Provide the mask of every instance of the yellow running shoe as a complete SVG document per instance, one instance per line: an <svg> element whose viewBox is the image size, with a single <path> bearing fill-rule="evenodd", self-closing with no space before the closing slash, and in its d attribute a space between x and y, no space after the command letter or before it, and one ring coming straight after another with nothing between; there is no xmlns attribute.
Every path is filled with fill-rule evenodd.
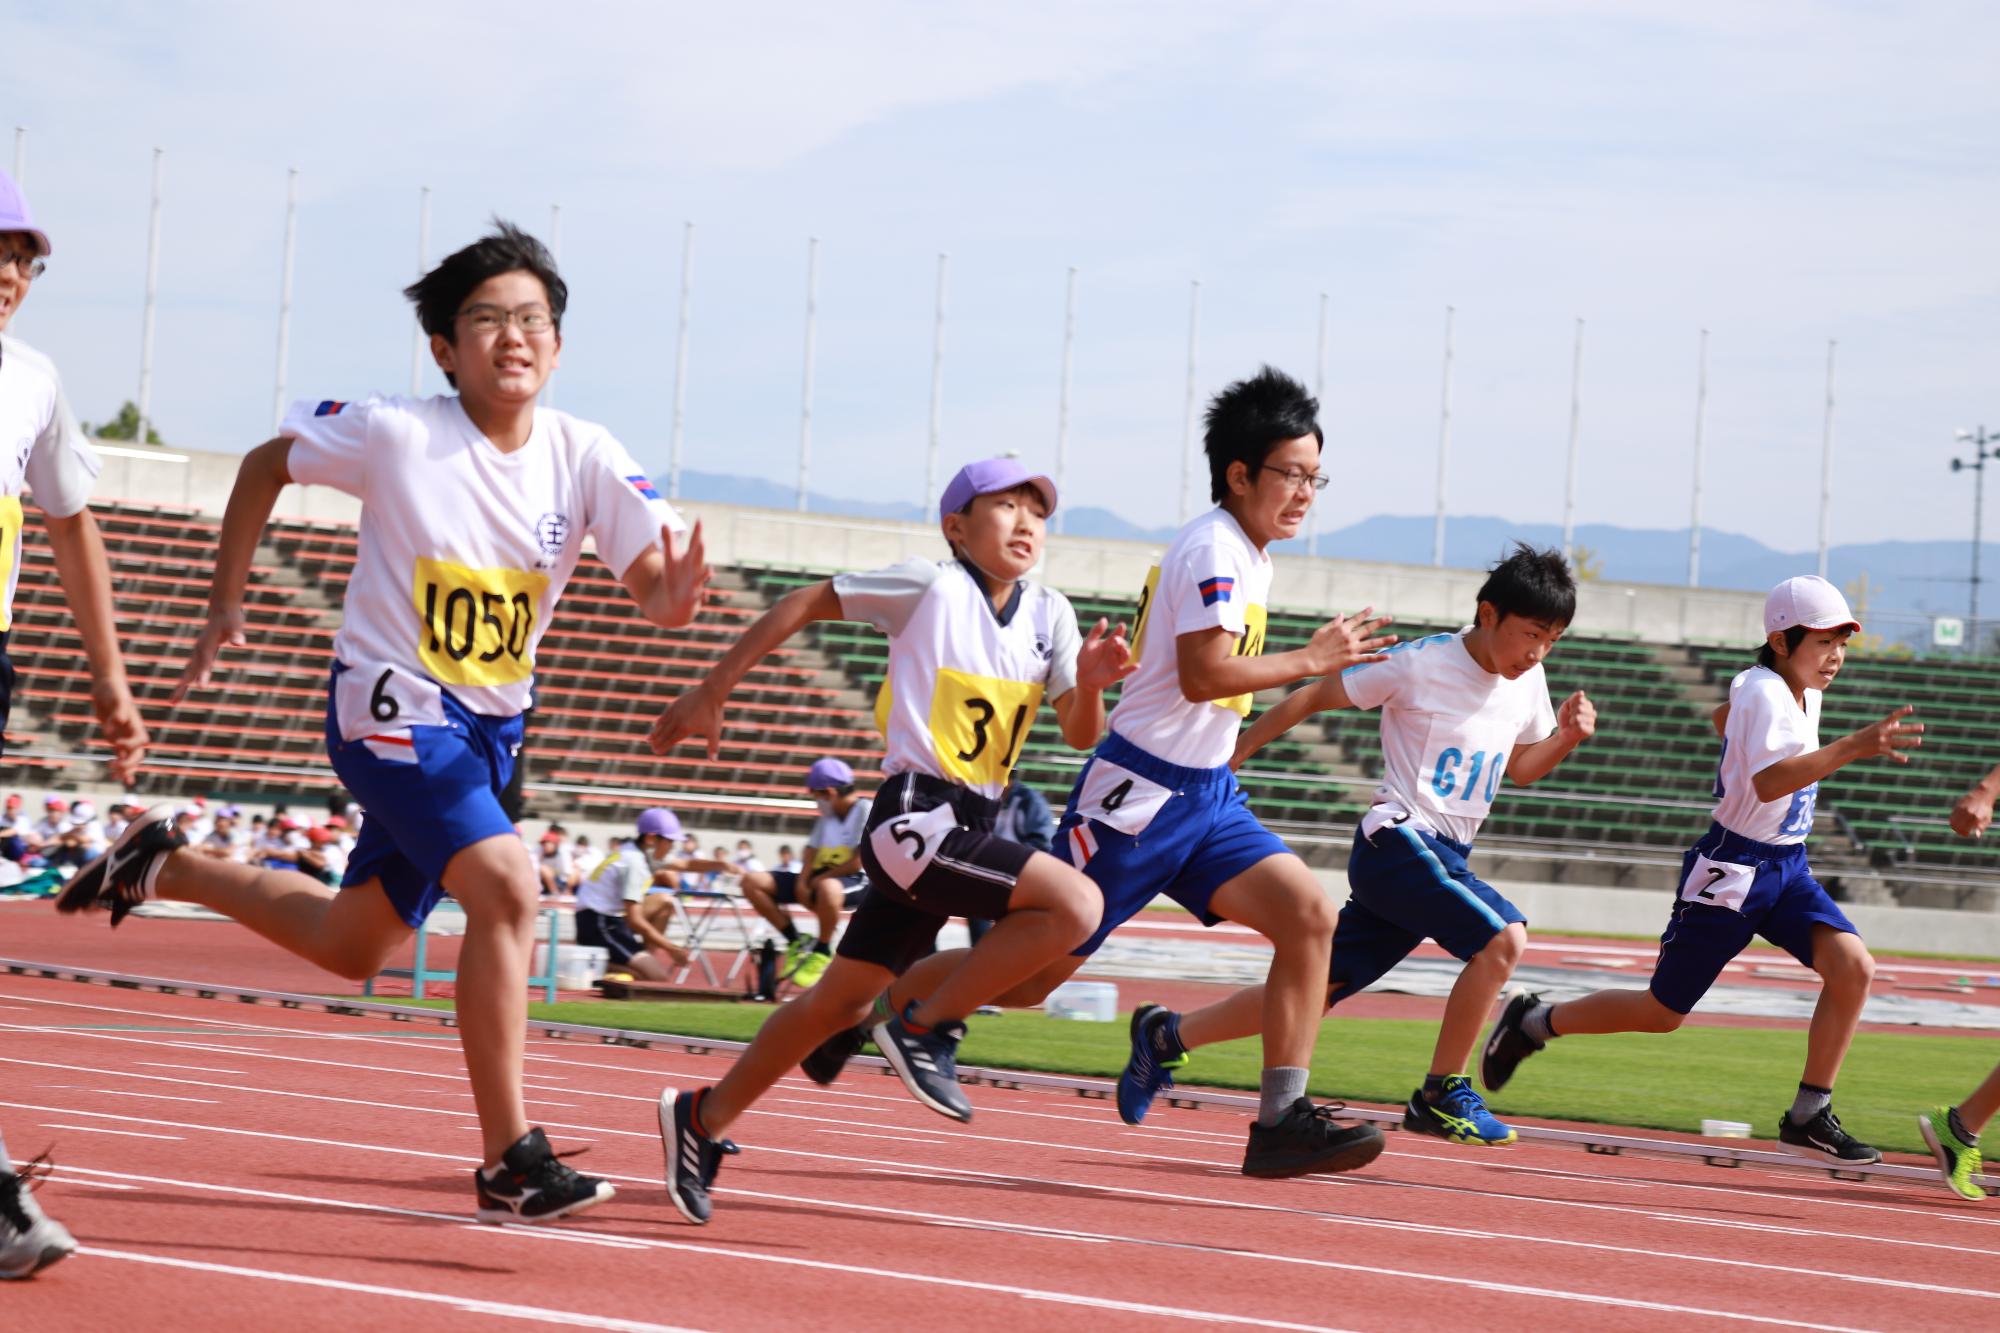
<svg viewBox="0 0 2000 1333"><path fill-rule="evenodd" d="M807 955L790 975L790 981L800 989L810 988L819 980L830 964L831 959L829 954L815 950Z"/></svg>
<svg viewBox="0 0 2000 1333"><path fill-rule="evenodd" d="M1982 1154L1978 1147L1965 1147L1952 1131L1949 1121L1951 1107L1937 1106L1918 1116L1919 1130L1937 1161L1947 1186L1960 1197L1971 1200L1983 1200L1986 1196L1980 1181Z"/></svg>

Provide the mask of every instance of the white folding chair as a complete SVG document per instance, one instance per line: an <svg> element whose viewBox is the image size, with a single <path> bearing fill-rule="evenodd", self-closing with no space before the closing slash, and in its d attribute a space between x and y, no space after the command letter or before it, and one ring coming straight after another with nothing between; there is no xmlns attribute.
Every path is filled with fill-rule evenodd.
<svg viewBox="0 0 2000 1333"><path fill-rule="evenodd" d="M740 892L730 892L721 886L741 883L732 877L715 880L715 887L673 890L678 915L687 923L683 944L691 957L674 976L674 984L683 985L698 967L712 988L733 986L739 973L752 957L755 943L750 926L758 919ZM732 942L736 947L725 973L719 978L707 954L711 947L729 947Z"/></svg>

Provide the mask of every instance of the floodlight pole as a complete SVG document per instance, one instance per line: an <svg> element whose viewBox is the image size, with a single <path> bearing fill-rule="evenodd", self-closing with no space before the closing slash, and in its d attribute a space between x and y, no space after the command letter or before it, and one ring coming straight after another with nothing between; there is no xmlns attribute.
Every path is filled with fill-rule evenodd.
<svg viewBox="0 0 2000 1333"><path fill-rule="evenodd" d="M693 221L685 221L684 228L673 409L670 452L669 497L676 500L680 498L681 470L683 451L689 328L691 308L691 262L694 227Z"/></svg>
<svg viewBox="0 0 2000 1333"><path fill-rule="evenodd" d="M1447 477L1451 424L1451 388L1454 353L1454 335L1455 307L1447 306L1442 380L1441 409L1437 465L1433 555L1433 565L1442 568L1445 562Z"/></svg>
<svg viewBox="0 0 2000 1333"><path fill-rule="evenodd" d="M1199 280L1192 280L1190 291L1190 308L1187 351L1187 372L1185 398L1183 470L1179 514L1179 522L1183 526L1191 519L1194 489L1197 406L1197 359L1201 285Z"/></svg>
<svg viewBox="0 0 2000 1333"><path fill-rule="evenodd" d="M142 321L142 352L137 407L137 422L134 440L136 446L145 446L149 435L149 418L155 321L162 198L164 149L156 147L154 151L145 296Z"/></svg>
<svg viewBox="0 0 2000 1333"><path fill-rule="evenodd" d="M296 232L298 169L288 169L287 201L275 367L273 422L274 435L282 424L286 408L288 348L292 306Z"/></svg>
<svg viewBox="0 0 2000 1333"><path fill-rule="evenodd" d="M430 187L424 185L420 190L420 210L417 261L417 276L420 281L427 271L430 227ZM410 383L410 396L420 396L426 338L420 319L412 333L412 357Z"/></svg>
<svg viewBox="0 0 2000 1333"><path fill-rule="evenodd" d="M26 160L26 151L28 132L26 126L16 126L13 165L13 175L17 188L24 184Z"/></svg>
<svg viewBox="0 0 2000 1333"><path fill-rule="evenodd" d="M801 408L800 443L796 508L798 512L806 512L808 505L809 472L811 435L819 239L815 237L809 237L805 332Z"/></svg>
<svg viewBox="0 0 2000 1333"><path fill-rule="evenodd" d="M1835 362L1837 342L1829 339L1827 346L1826 382L1823 425L1821 496L1818 538L1818 573L1821 578L1829 578L1832 493L1833 433L1835 406Z"/></svg>
<svg viewBox="0 0 2000 1333"><path fill-rule="evenodd" d="M559 203L551 204L549 251L559 271L561 256L561 224L562 208ZM556 398L553 372L545 382L541 397L542 405L551 408L555 407Z"/></svg>
<svg viewBox="0 0 2000 1333"><path fill-rule="evenodd" d="M1071 265L1067 270L1056 445L1055 480L1060 504L1053 519L1054 529L1058 534L1063 533L1068 505L1062 502L1065 492L1073 342L1075 329L1077 268Z"/></svg>
<svg viewBox="0 0 2000 1333"><path fill-rule="evenodd" d="M930 394L929 428L923 511L928 515L937 504L939 496L937 479L942 431L942 401L948 254L940 252L938 256L935 297L933 355Z"/></svg>
<svg viewBox="0 0 2000 1333"><path fill-rule="evenodd" d="M1983 477L1988 461L2000 458L2000 435L1990 435L1982 424L1970 432L1962 430L1957 433L1959 441L1973 445L1973 460L1968 462L1958 457L1951 458L1950 467L1953 472L1969 470L1974 473L1975 495L1967 636L1967 651L1970 656L1979 654L1979 599L1982 580L1980 570L1983 533Z"/></svg>
<svg viewBox="0 0 2000 1333"><path fill-rule="evenodd" d="M1705 411L1707 394L1708 330L1700 331L1696 419L1695 423L1688 587L1697 587L1699 583L1703 488Z"/></svg>
<svg viewBox="0 0 2000 1333"><path fill-rule="evenodd" d="M1326 373L1329 295L1322 291L1319 296L1314 396L1319 405L1322 433L1324 433L1324 400ZM1308 511L1306 522L1306 552L1309 557L1316 557L1320 505L1325 492L1317 492ZM1325 469L1323 449L1320 469Z"/></svg>
<svg viewBox="0 0 2000 1333"><path fill-rule="evenodd" d="M1575 515L1580 433L1580 389L1584 340L1585 322L1580 316L1575 322L1570 411L1563 527L1563 554L1566 560L1573 560L1575 549Z"/></svg>

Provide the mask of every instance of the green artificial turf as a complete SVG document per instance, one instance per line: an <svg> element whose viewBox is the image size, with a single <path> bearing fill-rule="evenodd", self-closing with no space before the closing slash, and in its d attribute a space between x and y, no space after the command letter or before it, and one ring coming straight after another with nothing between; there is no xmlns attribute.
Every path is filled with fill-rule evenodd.
<svg viewBox="0 0 2000 1333"><path fill-rule="evenodd" d="M1773 1139L1778 1117L1790 1105L1805 1054L1805 1032L1693 1025L1676 1033L1568 1037L1525 1063L1508 1088L1490 1099L1497 1113L1699 1133L1704 1117L1750 1123L1755 1138ZM1988 1035L1861 1033L1855 1039L1836 1091L1835 1108L1850 1132L1886 1151L1925 1152L1916 1127L1917 1112L1933 1104L1958 1101L1974 1088L2000 1057L2000 1045ZM1409 1097L1428 1065L1437 1024L1424 1020L1334 1019L1324 1023L1313 1060L1313 1095L1392 1105ZM960 1055L964 1064L1108 1078L1116 1077L1127 1055L1126 1024L1055 1020L1033 1011L974 1018ZM536 1019L711 1038L748 1040L772 1010L764 1004L567 1001L529 1006ZM1259 1045L1253 1038L1197 1051L1181 1080L1191 1086L1255 1090L1261 1067ZM424 1001L427 1006L450 1007L451 1001Z"/></svg>

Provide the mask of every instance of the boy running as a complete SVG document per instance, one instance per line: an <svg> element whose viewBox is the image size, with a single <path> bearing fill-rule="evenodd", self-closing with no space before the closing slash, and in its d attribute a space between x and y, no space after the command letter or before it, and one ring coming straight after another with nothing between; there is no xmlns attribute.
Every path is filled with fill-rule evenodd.
<svg viewBox="0 0 2000 1333"><path fill-rule="evenodd" d="M936 562L912 558L875 572L846 574L790 592L753 624L704 681L675 700L654 724L649 741L657 754L690 737L706 737L711 758L718 751L726 697L750 666L813 621L852 619L868 622L889 636L889 665L877 711L888 743L882 783L858 848L872 888L854 913L831 964L815 986L776 1010L719 1085L690 1092L664 1089L659 1109L668 1187L676 1208L692 1223L709 1220L709 1189L727 1146L722 1135L751 1104L826 1039L858 1026L891 980L931 948L943 919L955 915L1001 920L921 1002L913 999L875 1024L872 1035L907 1088L925 1106L963 1122L973 1113L956 1081L955 1051L973 1009L1031 976L1087 937L1098 920L1100 897L1089 881L1060 861L993 834L1000 797L1042 699L1051 697L1065 741L1080 750L1095 745L1105 726L1101 691L1129 674L1126 640L1101 620L1082 642L1068 599L1025 578L1041 558L1046 520L1058 500L1053 483L1008 458L970 463L944 489L940 521L955 558Z"/></svg>
<svg viewBox="0 0 2000 1333"><path fill-rule="evenodd" d="M1811 873L1804 848L1814 817L1818 783L1849 763L1879 755L1907 764L1906 750L1921 745L1922 725L1903 721L1914 710L1906 706L1822 749L1818 734L1822 694L1842 667L1849 636L1860 628L1838 588L1817 576L1798 576L1780 583L1767 597L1764 615L1767 638L1754 665L1735 677L1716 719L1723 736L1712 828L1685 854L1681 883L1648 990L1602 990L1555 1005L1525 992L1512 997L1486 1042L1480 1071L1488 1090L1499 1091L1522 1061L1556 1037L1590 1033L1675 1031L1729 963L1759 934L1823 977L1823 988L1809 1029L1806 1064L1793 1105L1779 1121L1778 1142L1797 1153L1842 1165L1879 1161L1880 1152L1848 1135L1831 1108L1832 1088L1868 995L1874 964L1856 929Z"/></svg>
<svg viewBox="0 0 2000 1333"><path fill-rule="evenodd" d="M1146 579L1133 644L1138 666L1112 713L1109 733L1079 776L1056 835L1056 854L1088 875L1103 897L1102 921L1073 952L998 999L1002 1004L1033 1005L1076 972L1117 928L1163 893L1210 926L1229 919L1264 934L1274 947L1269 984L1259 992L1264 1050L1260 1113L1250 1130L1242 1171L1251 1176L1280 1177L1359 1168L1380 1154L1383 1140L1373 1125L1343 1126L1304 1095L1325 984L1333 908L1314 874L1253 815L1228 763L1254 692L1374 660L1393 639L1369 637L1385 622L1335 617L1299 649L1263 656L1272 542L1295 536L1317 492L1325 488L1316 400L1299 383L1269 367L1227 387L1208 406L1204 444L1216 508L1185 525ZM892 988L892 1006L923 995L964 956L953 950L920 963ZM813 1054L805 1072L826 1083L860 1043L848 1033Z"/></svg>
<svg viewBox="0 0 2000 1333"><path fill-rule="evenodd" d="M1996 1066L1978 1088L1956 1106L1937 1106L1918 1117L1920 1130L1938 1163L1948 1188L1963 1198L1978 1200L1986 1197L1981 1182L1982 1155L1979 1146L1980 1132L2000 1108L2000 1066ZM1992 819L1996 797L2000 797L2000 765L1996 767L1957 801L1950 815L1951 828L1962 837L1982 838Z"/></svg>
<svg viewBox="0 0 2000 1333"><path fill-rule="evenodd" d="M253 553L283 485L332 484L362 500L359 543L329 686L326 739L334 771L368 814L338 891L304 874L215 861L188 847L171 806L156 807L135 820L109 852L81 870L58 900L62 912L109 908L114 926L137 904L154 897L202 903L343 978L371 978L448 891L464 908L468 925L458 964L460 1035L484 1144L475 1184L479 1221L547 1222L611 1198L612 1186L566 1167L526 1119L521 1094L529 961L540 887L535 861L500 805L521 737L521 714L531 701L535 652L588 535L649 623L670 628L692 620L707 581L699 525L682 548L684 526L622 446L601 428L535 405L558 360L567 289L542 243L503 222L494 233L450 256L406 291L455 395L295 404L276 437L246 454L225 514L207 620L174 697L208 685L221 648L245 643L243 593Z"/></svg>
<svg viewBox="0 0 2000 1333"><path fill-rule="evenodd" d="M872 799L857 794L852 768L839 758L823 757L810 766L805 783L818 811L804 858L805 871L754 869L742 874L742 893L764 920L780 931L787 942L784 976L802 990L815 985L831 963L832 942L841 914L866 888L859 849L873 809ZM785 907L793 902L811 909L819 929L816 938L799 933Z"/></svg>
<svg viewBox="0 0 2000 1333"><path fill-rule="evenodd" d="M1576 585L1562 554L1517 545L1480 587L1473 626L1397 645L1377 664L1356 666L1295 692L1257 720L1236 746L1236 765L1313 713L1344 707L1381 711L1382 782L1357 830L1348 868L1350 896L1333 931L1325 1002L1330 1007L1375 983L1428 937L1466 964L1447 1000L1428 1073L1404 1108L1403 1128L1460 1143L1502 1145L1516 1141L1517 1133L1492 1115L1464 1073L1485 1022L1527 940L1523 913L1468 868L1473 842L1506 774L1523 787L1544 778L1596 729L1595 705L1579 690L1554 709L1541 664L1574 617ZM1131 1056L1119 1082L1119 1113L1136 1124L1193 1048L1253 1033L1261 999L1253 987L1186 1016L1148 1005L1133 1016Z"/></svg>

